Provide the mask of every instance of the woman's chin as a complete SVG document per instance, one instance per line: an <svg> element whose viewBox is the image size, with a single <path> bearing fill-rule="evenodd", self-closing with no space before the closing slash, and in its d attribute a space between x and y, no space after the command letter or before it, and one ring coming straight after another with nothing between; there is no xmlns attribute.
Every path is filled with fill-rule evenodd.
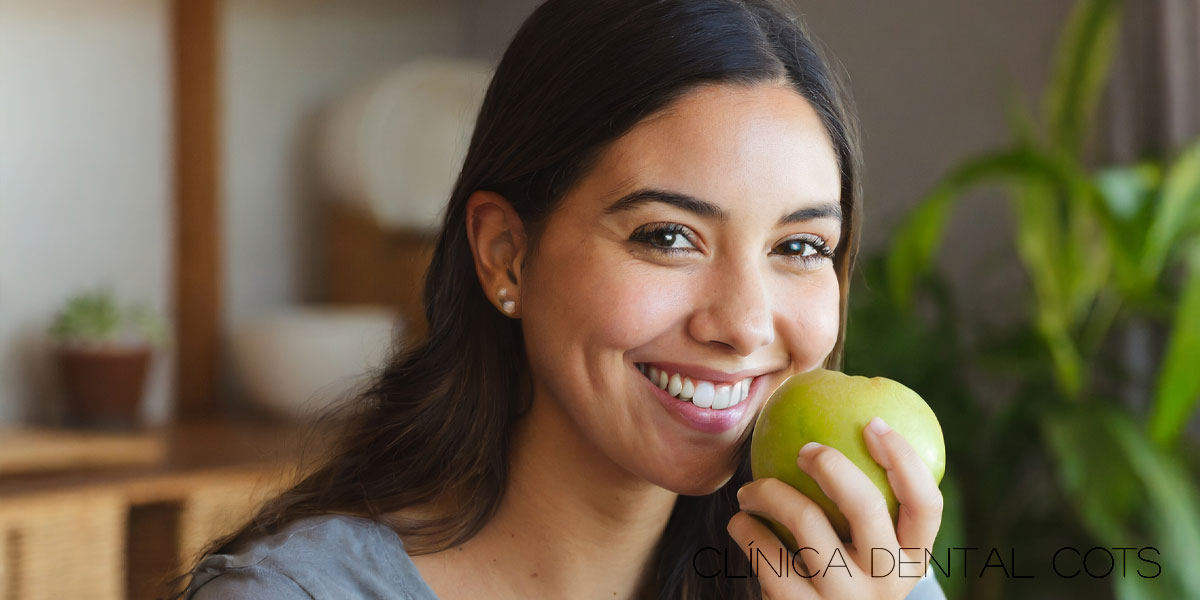
<svg viewBox="0 0 1200 600"><path fill-rule="evenodd" d="M733 470L718 477L714 477L712 472L706 473L704 477L698 476L686 478L675 477L661 484L664 488L681 495L692 496L702 496L714 493L727 483L733 475Z"/></svg>

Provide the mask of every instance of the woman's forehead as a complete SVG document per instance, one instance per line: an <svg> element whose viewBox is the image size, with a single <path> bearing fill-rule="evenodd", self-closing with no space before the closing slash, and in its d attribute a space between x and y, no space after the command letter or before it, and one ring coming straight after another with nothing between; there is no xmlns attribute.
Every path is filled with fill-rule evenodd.
<svg viewBox="0 0 1200 600"><path fill-rule="evenodd" d="M756 86L708 86L692 91L663 111L635 126L630 132L613 142L602 154L592 172L581 181L580 191L595 201L611 201L627 193L646 187L675 191L735 207L740 205L763 206L837 203L840 195L840 172L832 144L820 118L804 98L787 86L767 84Z"/></svg>

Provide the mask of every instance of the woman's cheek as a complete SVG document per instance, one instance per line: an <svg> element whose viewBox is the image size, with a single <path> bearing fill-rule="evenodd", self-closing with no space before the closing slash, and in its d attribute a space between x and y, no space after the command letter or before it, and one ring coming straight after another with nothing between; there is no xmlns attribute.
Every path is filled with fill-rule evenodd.
<svg viewBox="0 0 1200 600"><path fill-rule="evenodd" d="M784 321L791 325L785 334L797 367L804 371L820 366L836 344L840 323L840 294L836 274L831 271L814 281L805 282L788 291L786 295L792 315Z"/></svg>
<svg viewBox="0 0 1200 600"><path fill-rule="evenodd" d="M688 311L691 291L686 284L687 278L673 278L635 270L625 272L624 276L610 278L603 286L603 300L594 314L603 315L601 322L607 331L605 337L616 347L630 349L643 345L661 335L683 319Z"/></svg>

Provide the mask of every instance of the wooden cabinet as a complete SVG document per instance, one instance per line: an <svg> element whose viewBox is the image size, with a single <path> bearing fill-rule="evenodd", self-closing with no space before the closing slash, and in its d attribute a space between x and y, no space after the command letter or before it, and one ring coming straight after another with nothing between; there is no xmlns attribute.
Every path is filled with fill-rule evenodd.
<svg viewBox="0 0 1200 600"><path fill-rule="evenodd" d="M301 467L295 461L305 440L318 445L319 436L305 436L305 428L294 426L210 421L171 426L150 433L162 441L165 452L158 463L51 474L7 475L0 477L0 600L156 598L164 595L166 579L194 561L207 542L243 522L262 501L291 482Z"/></svg>

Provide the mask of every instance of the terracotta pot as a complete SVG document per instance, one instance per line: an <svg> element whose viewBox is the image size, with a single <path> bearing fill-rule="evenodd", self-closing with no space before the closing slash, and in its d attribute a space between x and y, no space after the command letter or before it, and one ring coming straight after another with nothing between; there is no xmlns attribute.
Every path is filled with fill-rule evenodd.
<svg viewBox="0 0 1200 600"><path fill-rule="evenodd" d="M65 393L67 419L72 425L98 427L132 428L138 425L140 407L152 350L144 346L110 346L106 347L63 347L58 349L56 358Z"/></svg>

